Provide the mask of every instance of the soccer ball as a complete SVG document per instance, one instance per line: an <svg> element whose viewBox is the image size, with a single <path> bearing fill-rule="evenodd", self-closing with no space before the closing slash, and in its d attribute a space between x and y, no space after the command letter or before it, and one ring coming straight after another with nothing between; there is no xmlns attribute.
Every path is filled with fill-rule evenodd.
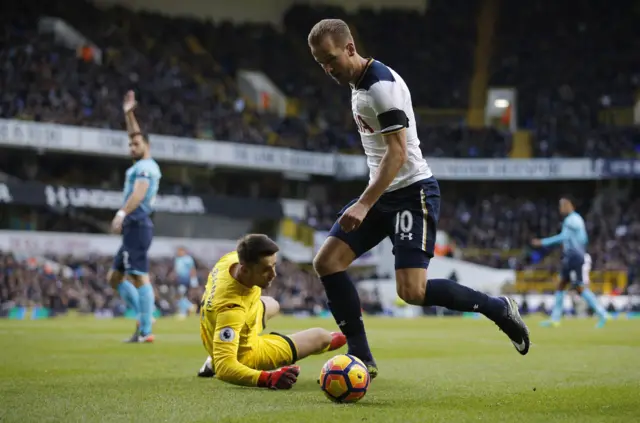
<svg viewBox="0 0 640 423"><path fill-rule="evenodd" d="M321 370L319 381L322 390L329 399L338 403L355 403L364 397L370 384L370 376L364 363L359 359L351 355L343 354L334 357L327 361Z"/></svg>

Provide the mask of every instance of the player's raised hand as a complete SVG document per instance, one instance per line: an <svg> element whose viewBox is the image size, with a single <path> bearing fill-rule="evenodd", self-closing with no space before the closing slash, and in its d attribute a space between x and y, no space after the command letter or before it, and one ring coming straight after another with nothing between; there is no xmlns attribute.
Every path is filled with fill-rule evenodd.
<svg viewBox="0 0 640 423"><path fill-rule="evenodd" d="M123 101L123 110L126 114L131 112L136 108L137 104L135 97L135 93L131 90L129 90L126 94Z"/></svg>
<svg viewBox="0 0 640 423"><path fill-rule="evenodd" d="M369 210L368 206L358 201L349 207L342 215L338 220L341 227L345 232L350 232L357 229L361 225L367 214Z"/></svg>
<svg viewBox="0 0 640 423"><path fill-rule="evenodd" d="M300 366L286 366L274 371L263 371L260 376L258 382L258 387L262 387L276 390L281 389L291 389L296 382L300 371Z"/></svg>
<svg viewBox="0 0 640 423"><path fill-rule="evenodd" d="M531 245L534 247L541 247L542 245L542 244L541 240L536 238L531 240Z"/></svg>

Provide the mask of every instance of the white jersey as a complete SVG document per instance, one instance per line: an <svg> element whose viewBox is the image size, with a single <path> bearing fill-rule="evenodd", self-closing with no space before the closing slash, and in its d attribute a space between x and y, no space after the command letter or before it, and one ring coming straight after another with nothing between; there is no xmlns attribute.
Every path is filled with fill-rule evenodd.
<svg viewBox="0 0 640 423"><path fill-rule="evenodd" d="M431 170L421 152L410 92L405 82L395 71L378 61L370 59L363 73L356 84L351 86L352 90L351 102L353 115L361 137L362 144L364 148L370 173L370 182L374 179L387 148L383 135L387 135L406 128L406 138L408 159L386 191L387 192L396 190L432 176Z"/></svg>

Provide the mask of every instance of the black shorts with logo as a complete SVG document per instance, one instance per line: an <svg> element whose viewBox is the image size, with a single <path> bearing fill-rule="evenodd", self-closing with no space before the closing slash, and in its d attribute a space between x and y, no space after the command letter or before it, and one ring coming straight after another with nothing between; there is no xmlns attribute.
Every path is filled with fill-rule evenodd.
<svg viewBox="0 0 640 423"><path fill-rule="evenodd" d="M428 268L429 263L434 254L437 224L440 210L440 191L438 182L433 176L403 188L383 194L369 212L359 228L353 232L344 232L336 220L328 235L337 237L349 245L358 258L379 244L384 238L389 237L393 243L396 269L407 268ZM339 212L339 217L358 199L354 199Z"/></svg>

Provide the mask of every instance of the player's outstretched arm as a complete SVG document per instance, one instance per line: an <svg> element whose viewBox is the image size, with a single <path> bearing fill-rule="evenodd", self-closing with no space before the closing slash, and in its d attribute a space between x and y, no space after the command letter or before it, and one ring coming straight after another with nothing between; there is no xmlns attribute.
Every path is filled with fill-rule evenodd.
<svg viewBox="0 0 640 423"><path fill-rule="evenodd" d="M138 137L142 138L142 134L140 126L135 116L134 112L137 107L137 102L135 98L135 93L131 90L126 93L123 102L123 109L125 117L126 128L130 138Z"/></svg>
<svg viewBox="0 0 640 423"><path fill-rule="evenodd" d="M239 343L239 335L246 321L246 312L239 306L232 305L227 307L217 315L213 344L214 367L217 379L237 385L258 387L274 389L290 389L296 383L300 368L296 366L287 366L274 371L259 371L248 367L239 362L237 358Z"/></svg>
<svg viewBox="0 0 640 423"><path fill-rule="evenodd" d="M544 247L555 245L561 243L567 239L568 239L570 230L567 224L563 224L562 231L558 234L550 237L544 238L540 240L540 245Z"/></svg>

